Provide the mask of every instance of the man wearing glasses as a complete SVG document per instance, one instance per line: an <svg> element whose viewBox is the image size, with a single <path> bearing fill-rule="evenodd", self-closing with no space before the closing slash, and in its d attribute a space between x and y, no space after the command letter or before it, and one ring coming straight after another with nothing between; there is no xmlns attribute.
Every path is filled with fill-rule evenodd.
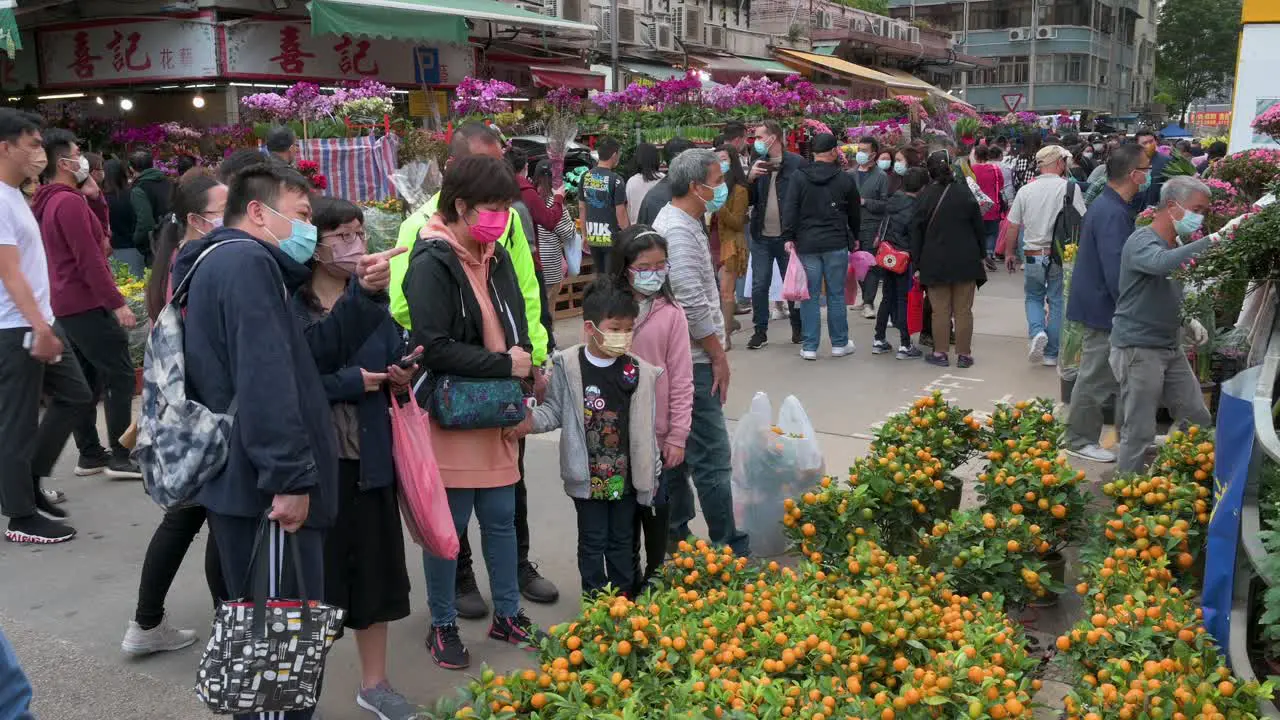
<svg viewBox="0 0 1280 720"><path fill-rule="evenodd" d="M1084 325L1083 343L1077 378L1072 392L1067 423L1067 452L1073 456L1103 463L1116 462L1115 454L1099 445L1099 439L1103 423L1102 406L1109 397L1118 393L1119 387L1109 364L1111 323L1119 293L1118 284L1122 250L1126 240L1135 230L1133 199L1145 192L1151 183L1152 160L1139 145L1129 144L1113 148L1107 160L1107 184L1084 217L1076 260L1072 276L1066 318ZM1116 426L1122 424L1117 403Z"/></svg>

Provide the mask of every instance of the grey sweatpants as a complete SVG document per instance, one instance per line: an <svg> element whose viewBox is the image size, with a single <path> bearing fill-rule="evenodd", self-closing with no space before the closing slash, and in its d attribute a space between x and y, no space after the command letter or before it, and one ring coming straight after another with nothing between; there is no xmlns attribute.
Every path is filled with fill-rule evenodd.
<svg viewBox="0 0 1280 720"><path fill-rule="evenodd" d="M1098 444L1103 426L1103 405L1110 396L1118 394L1119 386L1110 364L1110 331L1084 328L1081 354L1076 382L1071 392L1070 409L1067 418L1067 447L1073 450L1079 450L1089 445ZM1117 407L1115 426L1121 427L1122 411Z"/></svg>
<svg viewBox="0 0 1280 720"><path fill-rule="evenodd" d="M1176 424L1187 423L1208 426L1213 420L1205 404L1199 383L1184 353L1175 349L1133 348L1112 348L1109 359L1111 368L1120 385L1120 400L1118 407L1122 417L1116 473L1139 472L1143 470L1143 460L1146 448L1154 442L1156 431L1156 411L1162 402L1172 415Z"/></svg>

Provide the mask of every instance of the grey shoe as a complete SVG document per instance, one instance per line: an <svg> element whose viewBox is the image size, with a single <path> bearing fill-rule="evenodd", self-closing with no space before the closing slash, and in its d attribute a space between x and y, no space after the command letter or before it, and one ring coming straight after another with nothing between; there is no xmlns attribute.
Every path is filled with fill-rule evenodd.
<svg viewBox="0 0 1280 720"><path fill-rule="evenodd" d="M196 631L175 628L170 625L166 615L157 626L149 630L144 630L134 621L129 621L128 628L121 646L123 652L130 655L139 656L160 652L178 650L189 646L197 641Z"/></svg>
<svg viewBox="0 0 1280 720"><path fill-rule="evenodd" d="M384 682L373 688L360 690L356 697L356 705L374 714L381 720L414 720L425 716L419 707L410 702L388 685L388 683Z"/></svg>
<svg viewBox="0 0 1280 720"><path fill-rule="evenodd" d="M476 583L474 576L468 573L458 579L455 592L455 610L459 617L466 619L482 619L488 616L489 608Z"/></svg>
<svg viewBox="0 0 1280 720"><path fill-rule="evenodd" d="M554 584L539 573L535 564L527 563L519 569L518 575L520 591L525 598L533 602L543 604L549 604L557 602L559 597L559 590Z"/></svg>

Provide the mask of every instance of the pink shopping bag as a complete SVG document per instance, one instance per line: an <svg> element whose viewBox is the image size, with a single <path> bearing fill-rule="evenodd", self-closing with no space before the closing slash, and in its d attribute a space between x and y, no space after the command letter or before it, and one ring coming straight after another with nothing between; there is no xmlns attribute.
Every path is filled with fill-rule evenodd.
<svg viewBox="0 0 1280 720"><path fill-rule="evenodd" d="M790 252L790 256L783 284L782 295L785 301L804 301L810 298L805 270L793 246Z"/></svg>
<svg viewBox="0 0 1280 720"><path fill-rule="evenodd" d="M391 409L393 456L398 476L398 485L401 509L405 522L414 541L435 556L454 560L459 552L459 542L448 500L431 444L431 431L427 414L412 397L403 406L393 393Z"/></svg>

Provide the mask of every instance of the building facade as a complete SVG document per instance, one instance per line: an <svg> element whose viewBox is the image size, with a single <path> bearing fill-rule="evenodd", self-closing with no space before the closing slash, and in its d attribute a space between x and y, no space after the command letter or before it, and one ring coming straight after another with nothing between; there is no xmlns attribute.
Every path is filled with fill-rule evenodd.
<svg viewBox="0 0 1280 720"><path fill-rule="evenodd" d="M1156 0L890 0L892 16L952 33L960 52L991 59L994 65L968 71L957 69L953 87L962 88L965 99L979 109L1004 113L1007 101L1017 103L1017 109L1049 114L1064 110L1122 118L1148 112L1154 90L1154 72Z"/></svg>

